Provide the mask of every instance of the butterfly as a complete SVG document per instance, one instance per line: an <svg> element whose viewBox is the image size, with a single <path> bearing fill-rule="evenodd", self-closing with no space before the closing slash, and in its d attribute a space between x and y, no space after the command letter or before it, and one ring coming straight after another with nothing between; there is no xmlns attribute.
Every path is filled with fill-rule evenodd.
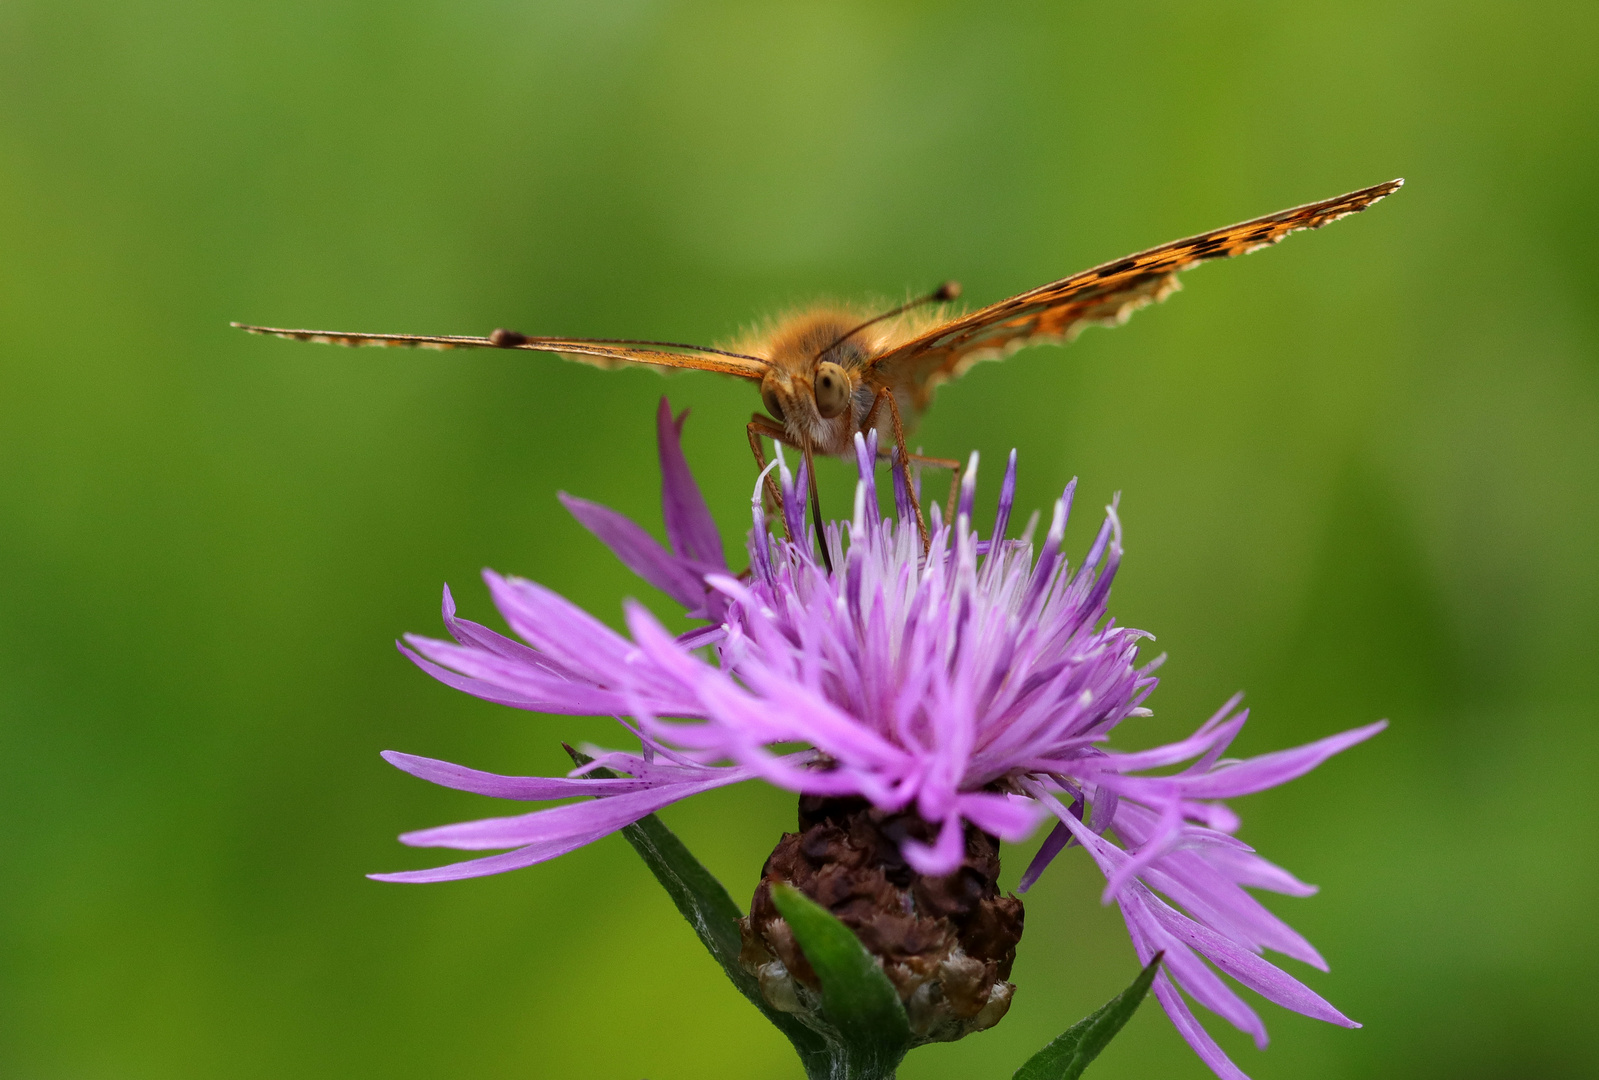
<svg viewBox="0 0 1599 1080"><path fill-rule="evenodd" d="M878 431L880 446L892 446L901 463L947 467L958 476L959 462L909 453L905 434L931 403L935 389L984 360L999 359L1028 344L1068 342L1088 324L1120 325L1137 309L1163 299L1179 288L1178 273L1200 263L1248 253L1278 242L1293 231L1316 228L1367 208L1404 185L1398 179L1169 243L1085 270L966 314L949 314L940 306L959 297L961 286L951 280L929 294L873 316L839 306L814 306L775 321L736 350L645 340L531 336L500 328L485 337L349 333L231 324L248 332L346 346L516 349L550 353L601 368L635 366L711 371L757 384L766 414L755 413L745 428L757 467L766 470L762 438L797 449L805 460L818 536L822 535L812 454L854 455L854 435ZM915 515L925 544L929 533L914 494Z"/></svg>

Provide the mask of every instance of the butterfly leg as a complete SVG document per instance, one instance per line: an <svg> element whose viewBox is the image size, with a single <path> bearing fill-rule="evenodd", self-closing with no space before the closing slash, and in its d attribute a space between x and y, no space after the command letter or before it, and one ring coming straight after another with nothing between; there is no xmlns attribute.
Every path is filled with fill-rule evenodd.
<svg viewBox="0 0 1599 1080"><path fill-rule="evenodd" d="M950 469L950 493L943 517L948 522L955 520L955 502L956 494L961 488L961 470L965 467L954 458L930 458L925 454L911 454L909 463L924 469ZM886 461L894 461L897 456L894 446L888 446L882 450L878 450L878 458L882 458Z"/></svg>
<svg viewBox="0 0 1599 1080"><path fill-rule="evenodd" d="M963 465L958 460L932 457L917 453L910 453L909 463L918 467L948 469L951 474L950 488L946 504L945 521L953 522ZM892 449L880 452L880 456L891 459L894 455Z"/></svg>
<svg viewBox="0 0 1599 1080"><path fill-rule="evenodd" d="M912 452L909 456L910 462L919 466L946 469L950 470L951 477L945 517L946 522L953 523L963 464L957 460L931 457Z"/></svg>
<svg viewBox="0 0 1599 1080"><path fill-rule="evenodd" d="M761 414L754 414L747 426L747 435L758 469L764 473L767 464L761 442L762 437L771 438L774 442L793 447L802 453L808 479L809 493L813 522L824 565L830 573L834 569L825 538L824 522L822 518L815 465L812 451L809 447L796 445L783 428ZM787 535L787 518L783 511L783 502L779 486L769 474L765 481L765 493L775 508L774 513L783 523ZM789 540L797 539L789 534Z"/></svg>
<svg viewBox="0 0 1599 1080"><path fill-rule="evenodd" d="M892 392L886 387L879 390L862 428L869 431L874 426L881 407L886 404L890 414L894 442L902 460L908 463L911 459L905 440L902 418ZM930 550L930 534L921 508L918 494L914 485L907 485L924 553Z"/></svg>
<svg viewBox="0 0 1599 1080"><path fill-rule="evenodd" d="M747 426L748 441L757 466L758 473L766 471L767 463L761 441L762 437L772 438L774 442L786 441L786 433L761 414L754 414ZM773 476L768 474L764 480L765 493L773 513L786 524L786 519L783 514L783 502L780 488Z"/></svg>

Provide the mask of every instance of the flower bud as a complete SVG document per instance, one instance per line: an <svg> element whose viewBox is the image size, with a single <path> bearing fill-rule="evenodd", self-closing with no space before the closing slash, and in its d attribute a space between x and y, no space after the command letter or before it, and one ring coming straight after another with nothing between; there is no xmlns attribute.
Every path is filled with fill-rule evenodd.
<svg viewBox="0 0 1599 1080"><path fill-rule="evenodd" d="M1023 927L1023 902L1000 894L996 883L999 871L998 840L967 823L965 861L956 872L942 877L923 876L910 867L901 855L901 842L908 838L931 844L938 829L909 811L889 812L877 809L861 798L801 797L798 832L785 834L766 862L748 917L740 922L744 941L740 963L758 978L764 998L775 1008L804 1018L820 1016L820 983L770 897L773 883L788 882L848 926L877 960L898 992L918 1043L954 1040L995 1025L1008 1010L1014 988L1008 980Z"/></svg>

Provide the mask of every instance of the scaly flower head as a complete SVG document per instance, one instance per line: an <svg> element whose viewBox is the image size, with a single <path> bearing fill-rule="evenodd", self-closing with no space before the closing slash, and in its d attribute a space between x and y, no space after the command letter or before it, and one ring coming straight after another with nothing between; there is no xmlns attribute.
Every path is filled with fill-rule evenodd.
<svg viewBox="0 0 1599 1080"><path fill-rule="evenodd" d="M1243 1076L1194 1018L1178 989L1265 1044L1264 1025L1213 967L1287 1008L1349 1027L1355 1024L1260 955L1268 948L1325 969L1313 947L1245 891L1247 886L1303 896L1314 891L1236 839L1237 817L1221 800L1285 783L1383 728L1379 723L1245 762L1222 758L1248 716L1233 699L1183 741L1129 754L1108 745L1121 722L1144 715L1159 661L1139 663L1143 634L1107 617L1108 595L1124 551L1114 503L1082 563L1072 568L1061 548L1076 481L1061 494L1035 558L1033 520L1017 539L1008 538L1017 463L1012 452L987 540L972 527L977 461L974 453L950 523L932 506L931 546L923 552L903 469L892 468L896 516L878 513L876 436L856 442L859 474L852 517L815 537L805 526L806 475L790 476L778 461L785 535L775 535L757 496L744 576L728 570L714 525L678 447L681 427L662 403L658 425L668 549L622 515L563 495L567 507L630 567L706 624L676 637L638 603L626 606L626 637L534 582L485 574L494 602L520 642L457 617L447 590L443 616L453 642L409 636L401 650L437 679L488 700L540 712L628 716L640 752L592 750L593 761L566 778L505 777L399 753L384 755L400 768L434 782L501 798L547 800L596 795L594 801L408 833L406 844L508 852L434 869L373 876L389 881L438 881L527 867L577 848L696 792L757 778L802 795L812 827L832 829L838 852L873 850L872 884L851 883L857 903L895 909L942 903L926 884L960 873L982 880L952 921L899 934L897 943L931 934L948 939L934 960L879 951L909 1006L930 993L943 1004L922 1016L924 1038L951 1038L997 1021L1010 997L1006 978L1021 924L1020 902L997 897L994 837L1021 842L1047 817L1056 822L1017 887L1024 892L1058 854L1082 846L1107 877L1104 900L1119 904L1141 962L1166 955L1154 992L1185 1038L1221 1077ZM745 939L774 1005L802 1009L788 971L803 963L774 935L759 891ZM778 848L767 877L792 877L801 864ZM599 767L624 776L584 776Z"/></svg>

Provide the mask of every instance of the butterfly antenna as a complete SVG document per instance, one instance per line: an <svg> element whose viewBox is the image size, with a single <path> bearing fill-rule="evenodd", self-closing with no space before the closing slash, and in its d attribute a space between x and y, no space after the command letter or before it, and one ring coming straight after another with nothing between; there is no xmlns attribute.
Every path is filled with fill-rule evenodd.
<svg viewBox="0 0 1599 1080"><path fill-rule="evenodd" d="M959 282L952 280L944 282L933 292L873 317L850 330L816 353L812 360L818 359L857 333L879 322L926 304L948 302L958 298L962 291Z"/></svg>
<svg viewBox="0 0 1599 1080"><path fill-rule="evenodd" d="M504 348L510 348L529 343L544 344L557 344L564 342L595 344L638 345L679 349L721 355L767 363L765 358L715 348L682 343L634 339L604 339L596 338L531 336L501 328L492 332L488 339L492 346Z"/></svg>

